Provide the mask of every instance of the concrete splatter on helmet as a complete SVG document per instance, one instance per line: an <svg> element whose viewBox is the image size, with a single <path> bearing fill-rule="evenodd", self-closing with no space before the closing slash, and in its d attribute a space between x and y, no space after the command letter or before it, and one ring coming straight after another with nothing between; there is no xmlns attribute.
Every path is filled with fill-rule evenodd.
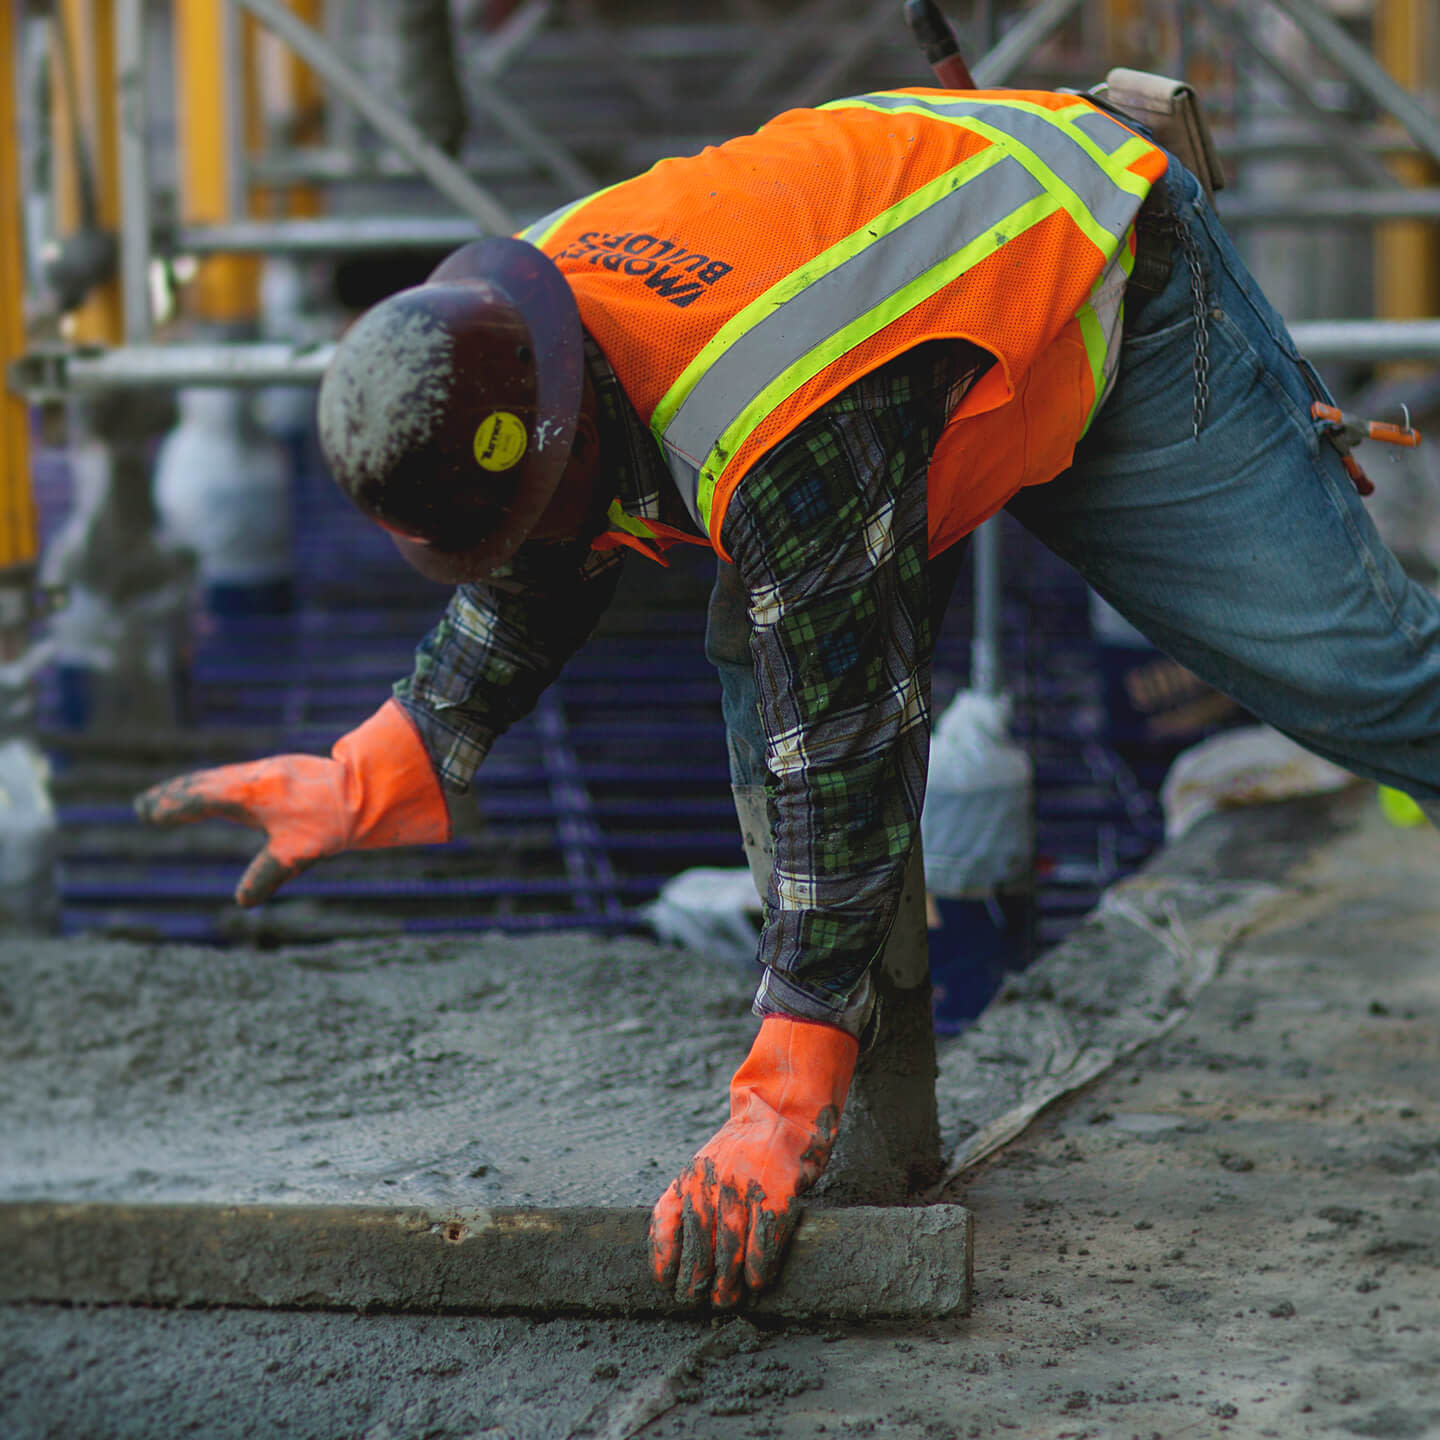
<svg viewBox="0 0 1440 1440"><path fill-rule="evenodd" d="M531 531L553 498L571 454L583 385L583 344L578 310L568 284L546 255L524 241L490 236L468 244L445 259L424 283L390 296L365 313L343 337L321 383L317 412L321 447L336 482L359 508L389 531L406 560L428 577L449 584L483 579L504 564Z"/></svg>

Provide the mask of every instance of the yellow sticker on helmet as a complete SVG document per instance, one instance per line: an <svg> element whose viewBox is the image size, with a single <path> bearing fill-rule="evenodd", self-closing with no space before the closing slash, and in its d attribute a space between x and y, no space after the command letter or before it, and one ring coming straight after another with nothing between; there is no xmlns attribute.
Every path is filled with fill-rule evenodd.
<svg viewBox="0 0 1440 1440"><path fill-rule="evenodd" d="M512 412L498 411L489 415L477 428L473 445L475 457L479 465L489 471L505 471L516 465L527 450L528 438L524 423Z"/></svg>

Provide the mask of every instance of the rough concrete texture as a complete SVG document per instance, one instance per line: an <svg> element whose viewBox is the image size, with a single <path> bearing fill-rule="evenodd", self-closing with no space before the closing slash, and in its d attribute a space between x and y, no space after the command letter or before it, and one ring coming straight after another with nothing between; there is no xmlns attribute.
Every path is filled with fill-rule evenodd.
<svg viewBox="0 0 1440 1440"><path fill-rule="evenodd" d="M816 1189L827 1201L845 1204L897 1204L938 1180L942 1163L935 1095L936 1056L929 981L902 989L886 974L875 978L876 999L881 1011L881 1027L871 1046L860 1058L847 1100L830 1167ZM903 1101L918 1096L918 1103L907 1109Z"/></svg>
<svg viewBox="0 0 1440 1440"><path fill-rule="evenodd" d="M933 1185L941 1174L943 1160L936 1093L936 1042L933 1028L923 863L917 847L909 862L895 921L873 976L879 1025L858 1059L830 1166L817 1187L817 1194L837 1203L897 1204Z"/></svg>
<svg viewBox="0 0 1440 1440"><path fill-rule="evenodd" d="M1435 1078L1440 1057L1440 835L1386 828L1366 793L1210 819L1148 874L1151 893L1173 881L1171 910L1193 941L1206 885L1223 911L1243 886L1270 894L1265 920L1227 944L1222 965L1169 1032L1058 1104L946 1191L976 1215L976 1301L970 1318L913 1325L821 1326L677 1319L596 1321L0 1306L0 1434L42 1436L570 1437L747 1436L1064 1437L1427 1436L1440 1433L1440 1106ZM277 953L172 966L176 951L148 951L154 970L185 986L166 1013L139 959L77 940L69 966L37 953L33 981L12 948L3 980L9 1007L0 1127L7 1156L23 1109L99 1142L112 1128L163 1160L166 1125L188 1146L199 1129L166 1103L168 1073L235 1134L286 1146L279 1159L325 1158L305 1096L325 1101L329 1063L364 1103L366 1071L339 1040L351 1027L376 1025L372 1057L402 1080L371 1113L381 1133L354 1175L380 1189L386 1143L405 1155L407 1186L464 1186L465 1173L424 1179L422 1134L408 1150L404 1116L421 1125L461 1081L458 1063L427 1082L424 1035L456 1018L434 1009L453 962L410 941L326 948L327 961L410 967L433 989L431 1010L404 1016L360 1005L354 969L307 970ZM576 1055L617 1115L615 1158L595 1138L577 1151L607 1203L630 1203L612 1169L701 1140L723 1106L724 1079L748 1032L743 1010L698 1019L693 1051L679 1016L698 968L676 958L677 996L632 1046L613 1016L634 1020L631 961L617 951L614 990L594 977L575 990L577 944L497 943L511 997L563 970L549 1031L514 997L518 1046L532 1045L542 1072L567 1052L566 1013L579 1011L602 1038ZM1005 1007L1054 1005L1083 1049L1119 1023L1112 978L1086 1001L1030 993ZM312 983L316 1025L297 1054L265 1022L300 1013L277 993L292 972ZM636 1140L631 1091L694 1133L647 1150ZM248 1114L214 1074L245 1036L256 1075ZM941 1044L942 1134L957 1147L955 1044ZM493 1146L483 1085L469 1081L475 1138ZM502 1127L508 1180L536 1189L537 1166L519 1162ZM491 1065L517 1108L545 1112L504 1066ZM104 1177L112 1163L105 1151L75 1176ZM152 1112L115 1092L146 1085ZM1117 975L1131 963L1116 930ZM397 1120L406 1083L417 1097ZM208 1152L224 1168L224 1136Z"/></svg>
<svg viewBox="0 0 1440 1440"><path fill-rule="evenodd" d="M0 1205L0 1301L434 1312L653 1315L691 1309L653 1283L646 1259L649 1211L642 1207L367 1209L361 1207L23 1204ZM805 1319L937 1319L967 1313L973 1269L971 1216L960 1206L814 1209L800 1218L779 1281L747 1308L751 1314Z"/></svg>
<svg viewBox="0 0 1440 1440"><path fill-rule="evenodd" d="M651 1204L677 1169L726 1117L726 1086L759 1024L749 1013L750 975L740 968L645 944L570 934L539 939L396 937L274 950L224 950L106 941L0 941L4 1076L0 1107L6 1139L0 1198L447 1205L451 1204Z"/></svg>

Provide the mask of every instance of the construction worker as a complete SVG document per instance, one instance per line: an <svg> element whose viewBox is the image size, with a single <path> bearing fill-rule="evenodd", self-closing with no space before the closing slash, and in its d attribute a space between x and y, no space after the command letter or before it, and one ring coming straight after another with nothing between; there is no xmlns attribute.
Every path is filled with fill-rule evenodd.
<svg viewBox="0 0 1440 1440"><path fill-rule="evenodd" d="M444 792L462 792L498 734L529 710L606 608L627 554L704 543L720 558L706 649L720 668L737 793L763 784L773 858L759 943L758 1038L731 1083L731 1118L667 1188L652 1214L651 1255L658 1281L727 1307L772 1279L803 1193L825 1168L873 1006L870 973L890 931L925 792L932 634L965 535L1005 506L1176 660L1321 755L1429 801L1440 795L1440 607L1388 555L1310 404L1322 391L1221 229L1194 175L1096 104L1071 94L913 90L869 94L782 115L757 131L575 202L511 238L479 240L361 318L341 342L318 397L321 441L336 480L423 574L456 587L445 616L419 647L413 675L327 758L287 756L180 777L141 796L139 813L160 823L223 815L267 832L236 899L254 905L311 862L346 849L443 841L449 833Z"/></svg>

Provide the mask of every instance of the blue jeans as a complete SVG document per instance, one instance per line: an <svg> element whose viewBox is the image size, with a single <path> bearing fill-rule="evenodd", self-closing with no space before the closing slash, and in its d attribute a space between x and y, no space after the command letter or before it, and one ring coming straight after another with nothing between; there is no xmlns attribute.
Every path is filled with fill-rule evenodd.
<svg viewBox="0 0 1440 1440"><path fill-rule="evenodd" d="M1226 236L1193 175L1173 160L1167 184L1176 219L1189 233L1205 282L1210 390L1198 439L1193 432L1197 311L1184 250L1177 244L1170 279L1159 294L1131 299L1118 379L1068 470L1052 481L1020 492L1007 509L1161 649L1259 717L1313 751L1360 775L1396 786L1424 802L1440 799L1440 602L1406 575L1380 539L1337 454L1309 413L1313 397L1291 338ZM710 610L707 653L720 672L735 784L762 783L764 743L757 716L743 587L723 563Z"/></svg>
<svg viewBox="0 0 1440 1440"><path fill-rule="evenodd" d="M1188 266L1179 245L1167 288L1140 304L1127 330L1117 382L1066 473L1015 498L1008 509L1160 648L1270 725L1354 773L1391 784L1423 800L1440 796L1440 603L1408 578L1381 540L1322 426L1311 419L1306 373L1280 317L1259 291L1192 175L1173 161L1168 183L1176 217L1190 232L1207 288L1209 397L1198 440L1192 431L1196 326Z"/></svg>

